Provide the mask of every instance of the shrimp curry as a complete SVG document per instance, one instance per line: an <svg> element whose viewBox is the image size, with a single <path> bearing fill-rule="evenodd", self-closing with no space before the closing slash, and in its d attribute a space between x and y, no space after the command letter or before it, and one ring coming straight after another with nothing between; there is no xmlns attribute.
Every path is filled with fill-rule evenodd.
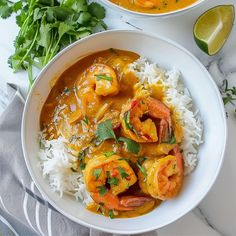
<svg viewBox="0 0 236 236"><path fill-rule="evenodd" d="M193 4L197 0L109 0L119 6L126 8L126 9L138 12L148 13L153 14L164 13L181 9Z"/></svg>
<svg viewBox="0 0 236 236"><path fill-rule="evenodd" d="M79 171L83 173L86 188L94 202L87 205L87 209L106 216L115 217L132 217L141 215L151 211L163 201L176 197L180 190L183 182L183 159L179 145L183 136L182 128L173 109L165 104L164 97L165 88L161 83L151 84L141 82L129 68L129 65L140 57L133 52L110 49L87 56L80 60L61 75L52 89L43 107L41 114L41 129L45 131L47 140L55 139L61 136L66 140L66 144L70 153L77 158L72 169L74 172Z"/></svg>

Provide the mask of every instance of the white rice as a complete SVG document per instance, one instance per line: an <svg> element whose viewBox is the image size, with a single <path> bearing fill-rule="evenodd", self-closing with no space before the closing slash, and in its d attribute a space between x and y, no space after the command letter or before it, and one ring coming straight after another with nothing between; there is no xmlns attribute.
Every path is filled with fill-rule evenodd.
<svg viewBox="0 0 236 236"><path fill-rule="evenodd" d="M74 196L77 200L80 199L83 203L87 204L92 201L89 194L86 190L85 184L84 183L83 176L82 172L74 172L73 169L74 162L76 161L76 158L68 152L65 142L67 141L64 138L60 137L57 139L50 140L46 140L41 134L40 140L41 142L39 155L41 168L42 168L43 176L48 178L49 183L52 190L59 193L62 198L64 192Z"/></svg>
<svg viewBox="0 0 236 236"><path fill-rule="evenodd" d="M197 164L198 159L197 155L199 146L202 142L203 125L198 111L194 109L193 102L190 94L184 86L183 82L181 79L181 74L179 70L173 69L167 72L160 68L155 64L150 63L146 58L141 58L129 65L129 69L139 78L142 83L146 81L151 84L156 84L159 80L165 87L165 101L164 101L167 105L175 107L175 110L179 115L181 119L181 124L183 128L183 140L181 144L181 149L183 149L184 162L185 166L185 175L186 175L193 171Z"/></svg>
<svg viewBox="0 0 236 236"><path fill-rule="evenodd" d="M155 64L151 64L146 58L141 58L129 65L129 70L134 72L141 82L146 81L151 84L156 83L159 81L165 86L165 103L168 105L174 106L176 111L181 118L181 124L183 128L184 137L181 146L183 152L185 167L185 173L186 175L193 171L197 164L197 159L198 147L202 142L203 127L199 113L194 110L192 99L188 91L185 87L180 77L180 72L176 69L171 70L166 72ZM62 137L57 138L59 139L46 140L42 132L40 137L41 145L39 154L40 163L44 177L47 177L52 190L59 193L61 197L65 193L72 195L78 200L80 199L84 204L89 204L92 200L89 194L86 190L82 172L73 172L72 168L76 159L73 155L70 154L66 144L66 140ZM61 108L56 112L58 113L63 109Z"/></svg>

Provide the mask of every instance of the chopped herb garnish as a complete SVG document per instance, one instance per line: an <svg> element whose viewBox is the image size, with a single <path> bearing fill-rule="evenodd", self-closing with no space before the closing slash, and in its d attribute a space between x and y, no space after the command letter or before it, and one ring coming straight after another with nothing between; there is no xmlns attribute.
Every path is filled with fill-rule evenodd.
<svg viewBox="0 0 236 236"><path fill-rule="evenodd" d="M85 169L86 165L84 162L85 160L84 161L85 157L86 154L87 150L87 149L83 149L85 150L80 151L78 155L78 159L80 163L80 169L83 170Z"/></svg>
<svg viewBox="0 0 236 236"><path fill-rule="evenodd" d="M108 139L113 139L117 140L116 136L113 130L111 120L106 120L106 121L99 124L98 125L96 134L98 138L102 141L104 141Z"/></svg>
<svg viewBox="0 0 236 236"><path fill-rule="evenodd" d="M124 113L124 121L126 128L130 130L136 134L136 136L139 136L136 130L133 126L134 125L130 124L130 111L128 111Z"/></svg>
<svg viewBox="0 0 236 236"><path fill-rule="evenodd" d="M80 169L83 170L85 169L86 165L85 163L80 163Z"/></svg>
<svg viewBox="0 0 236 236"><path fill-rule="evenodd" d="M85 117L83 121L88 125L89 122L88 117L86 114Z"/></svg>
<svg viewBox="0 0 236 236"><path fill-rule="evenodd" d="M99 203L100 206L104 206L104 203L102 202Z"/></svg>
<svg viewBox="0 0 236 236"><path fill-rule="evenodd" d="M80 139L81 138L77 135L71 135L70 139L69 137L69 142L72 143L76 142L75 141Z"/></svg>
<svg viewBox="0 0 236 236"><path fill-rule="evenodd" d="M77 172L77 170L72 167L71 168L72 173L73 172Z"/></svg>
<svg viewBox="0 0 236 236"><path fill-rule="evenodd" d="M113 219L114 218L114 214L113 210L109 210L109 212L108 213L110 218Z"/></svg>
<svg viewBox="0 0 236 236"><path fill-rule="evenodd" d="M103 185L96 188L100 189L98 190L100 195L103 197L106 193L107 192L107 188Z"/></svg>
<svg viewBox="0 0 236 236"><path fill-rule="evenodd" d="M104 155L107 157L109 157L115 154L116 153L112 151L110 152L104 152Z"/></svg>
<svg viewBox="0 0 236 236"><path fill-rule="evenodd" d="M138 158L138 162L141 166L146 159L147 161L147 157L143 156Z"/></svg>
<svg viewBox="0 0 236 236"><path fill-rule="evenodd" d="M64 95L64 94L68 96L70 95L70 89L66 87L63 91L62 95Z"/></svg>
<svg viewBox="0 0 236 236"><path fill-rule="evenodd" d="M98 81L102 79L104 80L111 81L113 80L112 77L110 77L104 74L96 74L98 75L94 75L96 76L96 80L98 80Z"/></svg>
<svg viewBox="0 0 236 236"><path fill-rule="evenodd" d="M111 177L113 178L108 178L108 183L111 185L116 185L117 186L119 182L119 179L115 177Z"/></svg>
<svg viewBox="0 0 236 236"><path fill-rule="evenodd" d="M52 148L52 144L51 143L47 149L50 150Z"/></svg>
<svg viewBox="0 0 236 236"><path fill-rule="evenodd" d="M93 177L94 175L97 181L100 176L102 172L102 168L97 168L99 169L95 169L93 172Z"/></svg>
<svg viewBox="0 0 236 236"><path fill-rule="evenodd" d="M86 153L86 149L83 149L85 150L80 151L78 155L78 160L80 161L84 160Z"/></svg>
<svg viewBox="0 0 236 236"><path fill-rule="evenodd" d="M170 144L176 144L176 139L174 133L173 133L171 137Z"/></svg>
<svg viewBox="0 0 236 236"><path fill-rule="evenodd" d="M136 163L136 164L145 177L147 177L147 173L145 168L138 163Z"/></svg>
<svg viewBox="0 0 236 236"><path fill-rule="evenodd" d="M118 170L120 174L123 179L128 177L129 176L122 167L121 168L119 165Z"/></svg>
<svg viewBox="0 0 236 236"><path fill-rule="evenodd" d="M136 142L133 140L123 137L119 137L118 141L124 142L126 149L130 152L136 154L138 154L140 150L140 145Z"/></svg>
<svg viewBox="0 0 236 236"><path fill-rule="evenodd" d="M40 139L39 143L40 149L44 149L45 147L45 146L41 139Z"/></svg>

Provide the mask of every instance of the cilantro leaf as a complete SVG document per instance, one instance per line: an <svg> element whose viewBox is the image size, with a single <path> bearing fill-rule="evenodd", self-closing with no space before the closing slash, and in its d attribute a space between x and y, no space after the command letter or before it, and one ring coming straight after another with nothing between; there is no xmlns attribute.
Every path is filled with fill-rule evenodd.
<svg viewBox="0 0 236 236"><path fill-rule="evenodd" d="M138 162L141 166L146 159L147 161L147 157L143 156L138 158Z"/></svg>
<svg viewBox="0 0 236 236"><path fill-rule="evenodd" d="M109 210L108 214L109 214L110 219L113 219L114 218L114 214L113 210Z"/></svg>
<svg viewBox="0 0 236 236"><path fill-rule="evenodd" d="M89 122L88 117L86 114L85 117L83 121L88 125Z"/></svg>
<svg viewBox="0 0 236 236"><path fill-rule="evenodd" d="M119 137L118 140L118 141L126 143L125 144L125 146L128 151L135 154L138 154L140 150L140 145L136 142L133 140L123 137Z"/></svg>
<svg viewBox="0 0 236 236"><path fill-rule="evenodd" d="M98 187L97 187L100 195L103 197L106 193L107 192L107 188L103 185Z"/></svg>
<svg viewBox="0 0 236 236"><path fill-rule="evenodd" d="M13 12L12 7L11 7L7 5L6 5L2 7L0 7L0 16L4 19L8 18L12 13Z"/></svg>
<svg viewBox="0 0 236 236"><path fill-rule="evenodd" d="M115 177L111 177L113 178L108 178L108 182L110 185L114 185L117 186L119 182L119 179Z"/></svg>
<svg viewBox="0 0 236 236"><path fill-rule="evenodd" d="M106 121L99 124L98 125L96 134L98 138L102 141L104 141L108 139L113 139L117 140L116 136L113 130L111 120L106 120Z"/></svg>
<svg viewBox="0 0 236 236"><path fill-rule="evenodd" d="M80 169L83 170L85 169L86 165L86 164L82 162L81 164L80 162Z"/></svg>
<svg viewBox="0 0 236 236"><path fill-rule="evenodd" d="M100 5L100 4L94 2L92 3L88 6L88 11L94 16L99 19L103 19L105 16L105 8Z"/></svg>
<svg viewBox="0 0 236 236"><path fill-rule="evenodd" d="M115 152L111 151L113 152L106 152L103 154L107 157L109 157L115 154Z"/></svg>
<svg viewBox="0 0 236 236"><path fill-rule="evenodd" d="M174 133L173 133L171 137L170 144L176 144L176 139Z"/></svg>
<svg viewBox="0 0 236 236"><path fill-rule="evenodd" d="M121 168L119 165L118 170L120 174L123 179L128 177L129 176L122 167Z"/></svg>
<svg viewBox="0 0 236 236"><path fill-rule="evenodd" d="M95 169L93 172L93 176L95 176L96 180L98 180L102 172L102 168L97 168L99 169Z"/></svg>

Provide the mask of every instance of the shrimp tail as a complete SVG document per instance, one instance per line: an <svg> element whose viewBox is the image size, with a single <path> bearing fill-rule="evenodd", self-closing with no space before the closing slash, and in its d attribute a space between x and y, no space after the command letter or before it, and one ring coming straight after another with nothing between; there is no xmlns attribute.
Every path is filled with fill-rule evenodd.
<svg viewBox="0 0 236 236"><path fill-rule="evenodd" d="M133 196L125 196L120 198L120 204L124 206L125 207L137 207L141 206L145 203L148 202L153 201L153 198L149 197Z"/></svg>

